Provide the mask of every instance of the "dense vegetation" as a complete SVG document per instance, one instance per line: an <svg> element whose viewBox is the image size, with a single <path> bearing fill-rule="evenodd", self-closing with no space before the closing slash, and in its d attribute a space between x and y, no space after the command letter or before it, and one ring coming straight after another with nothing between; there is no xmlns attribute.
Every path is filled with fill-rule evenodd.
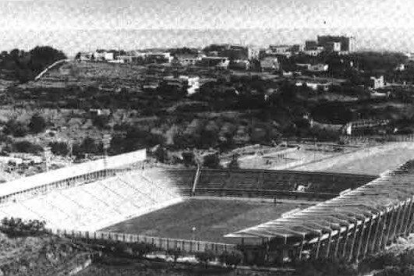
<svg viewBox="0 0 414 276"><path fill-rule="evenodd" d="M67 59L64 53L51 47L47 46L40 46L36 47L28 52L22 50L16 49L12 50L9 52L2 52L0 56L0 73L2 73L3 77L8 79L15 80L22 82L26 82L32 79L43 70L54 62L63 59Z"/></svg>

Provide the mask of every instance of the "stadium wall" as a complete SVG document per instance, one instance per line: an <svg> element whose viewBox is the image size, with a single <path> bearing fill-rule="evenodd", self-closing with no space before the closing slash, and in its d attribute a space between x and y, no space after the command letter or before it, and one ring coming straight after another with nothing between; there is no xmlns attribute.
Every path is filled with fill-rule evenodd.
<svg viewBox="0 0 414 276"><path fill-rule="evenodd" d="M4 203L13 200L25 198L49 191L54 189L65 188L78 185L87 182L95 181L112 175L128 166L142 162L146 159L146 149L97 160L55 170L15 180L2 184L2 188L0 190L0 203Z"/></svg>
<svg viewBox="0 0 414 276"><path fill-rule="evenodd" d="M96 242L100 240L119 241L127 244L143 242L149 244L151 244L162 250L179 249L188 253L204 252L209 249L217 254L220 254L226 251L229 252L236 250L236 245L232 244L218 243L202 241L165 238L121 233L105 232L98 231L98 232L55 229L54 229L47 230L52 234L64 237L68 237L74 239L86 240L89 242Z"/></svg>
<svg viewBox="0 0 414 276"><path fill-rule="evenodd" d="M411 135L378 135L356 136L341 136L339 140L347 144L357 144L375 142L413 142L414 140L414 134L409 134Z"/></svg>

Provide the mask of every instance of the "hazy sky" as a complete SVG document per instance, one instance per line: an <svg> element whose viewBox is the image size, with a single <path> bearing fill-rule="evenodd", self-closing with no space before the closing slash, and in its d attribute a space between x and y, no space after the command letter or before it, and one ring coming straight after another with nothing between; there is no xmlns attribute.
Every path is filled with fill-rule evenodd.
<svg viewBox="0 0 414 276"><path fill-rule="evenodd" d="M172 28L189 29L234 28L319 28L323 27L332 28L367 28L394 27L398 28L411 27L414 22L414 1L410 0L87 0L0 0L0 29L41 29L45 30L68 29L143 29Z"/></svg>
<svg viewBox="0 0 414 276"><path fill-rule="evenodd" d="M213 43L235 43L264 46L280 43L302 43L307 39L315 39L317 34L342 34L355 36L358 49L380 49L406 51L414 51L414 0L86 0L0 0L0 50L9 50L15 48L30 49L37 45L52 45L71 54L81 50L93 50L97 48L109 48L132 49L151 47L172 47L191 46L198 47ZM148 29L176 29L176 31L141 31ZM191 31L179 31L179 29L188 29ZM228 31L216 31L215 29L224 29ZM251 31L238 31L245 28Z"/></svg>

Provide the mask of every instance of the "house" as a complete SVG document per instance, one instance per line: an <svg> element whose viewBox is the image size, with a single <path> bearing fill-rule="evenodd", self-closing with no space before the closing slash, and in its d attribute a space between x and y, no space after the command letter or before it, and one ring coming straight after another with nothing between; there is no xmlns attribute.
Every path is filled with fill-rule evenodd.
<svg viewBox="0 0 414 276"><path fill-rule="evenodd" d="M157 63L155 64L169 63L173 60L173 56L168 52L149 52L145 54L145 61L148 63Z"/></svg>
<svg viewBox="0 0 414 276"><path fill-rule="evenodd" d="M313 72L327 72L329 68L329 65L325 64L314 64L316 65L312 65L308 67L308 71Z"/></svg>
<svg viewBox="0 0 414 276"><path fill-rule="evenodd" d="M183 66L193 66L197 64L201 59L201 55L200 57L199 54L177 54L174 59L175 61Z"/></svg>
<svg viewBox="0 0 414 276"><path fill-rule="evenodd" d="M197 76L191 77L182 75L178 77L170 76L168 76L163 78L167 85L174 86L182 88L185 84L186 85L188 86L187 91L188 94L192 94L197 93L200 87L200 78Z"/></svg>
<svg viewBox="0 0 414 276"><path fill-rule="evenodd" d="M338 53L341 52L342 45L341 42L329 41L331 42L327 42L324 48L325 48L325 51L330 52L334 52Z"/></svg>
<svg viewBox="0 0 414 276"><path fill-rule="evenodd" d="M260 62L260 64L262 71L273 71L278 70L280 69L280 65L277 58L275 57L264 57Z"/></svg>
<svg viewBox="0 0 414 276"><path fill-rule="evenodd" d="M76 59L80 61L91 61L93 58L93 53L91 52L80 52Z"/></svg>
<svg viewBox="0 0 414 276"><path fill-rule="evenodd" d="M230 68L236 70L248 70L250 67L250 62L247 60L235 60L230 62Z"/></svg>
<svg viewBox="0 0 414 276"><path fill-rule="evenodd" d="M305 55L312 56L317 56L322 53L323 49L322 50L320 49L316 49L312 50L305 50L304 53Z"/></svg>
<svg viewBox="0 0 414 276"><path fill-rule="evenodd" d="M132 55L119 55L116 57L116 61L118 61L120 63L132 63L136 57Z"/></svg>
<svg viewBox="0 0 414 276"><path fill-rule="evenodd" d="M95 61L110 61L114 60L114 53L112 52L110 52L99 50L94 53L93 52L93 57Z"/></svg>
<svg viewBox="0 0 414 276"><path fill-rule="evenodd" d="M290 55L291 46L287 45L270 45L268 49L266 51L267 54L286 55Z"/></svg>
<svg viewBox="0 0 414 276"><path fill-rule="evenodd" d="M230 62L228 58L226 57L214 57L208 56L210 57L202 57L200 63L201 66L210 67L214 67L227 69L229 65Z"/></svg>
<svg viewBox="0 0 414 276"><path fill-rule="evenodd" d="M297 87L301 87L305 86L313 90L314 91L321 89L324 91L328 91L330 86L332 86L332 83L330 82L325 82L307 81L299 81L295 83Z"/></svg>
<svg viewBox="0 0 414 276"><path fill-rule="evenodd" d="M373 76L371 76L369 82L369 86L373 89L377 89L385 87L384 75L377 78Z"/></svg>
<svg viewBox="0 0 414 276"><path fill-rule="evenodd" d="M369 133L381 132L382 131L388 126L390 122L389 120L373 119L364 119L366 120L362 120L354 121L350 122L343 127L343 133L349 135L359 135Z"/></svg>

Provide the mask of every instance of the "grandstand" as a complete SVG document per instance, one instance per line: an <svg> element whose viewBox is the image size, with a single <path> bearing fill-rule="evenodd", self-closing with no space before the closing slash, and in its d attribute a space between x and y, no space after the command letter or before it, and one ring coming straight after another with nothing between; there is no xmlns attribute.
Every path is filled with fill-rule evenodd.
<svg viewBox="0 0 414 276"><path fill-rule="evenodd" d="M361 187L343 194L335 198L284 217L226 235L226 237L236 239L247 248L251 248L256 251L260 248L266 248L269 253L269 257L299 259L306 255L316 258L321 256L333 258L341 257L350 260L357 260L365 257L367 253L374 253L385 248L385 246L393 242L399 237L405 237L414 231L414 217L413 213L414 199L414 189L412 185L414 178L414 162L410 161L396 170L382 175L381 177Z"/></svg>
<svg viewBox="0 0 414 276"><path fill-rule="evenodd" d="M90 183L62 189L53 190L45 194L15 202L0 205L0 212L3 216L12 217L19 217L27 220L32 219L45 220L48 226L53 228L72 229L94 231L115 223L159 209L181 201L181 196L175 187L164 185L162 188L158 185L141 176L141 172L128 172Z"/></svg>
<svg viewBox="0 0 414 276"><path fill-rule="evenodd" d="M302 197L317 199L327 199L332 198L338 195L343 191L349 189L354 189L375 179L378 176L314 172L283 171L261 170L221 170L201 169L198 177L196 180L196 170L168 170L155 168L146 170L143 174L159 183L167 183L178 186L182 193L188 195L194 188L194 195L231 196L259 196L295 198Z"/></svg>

